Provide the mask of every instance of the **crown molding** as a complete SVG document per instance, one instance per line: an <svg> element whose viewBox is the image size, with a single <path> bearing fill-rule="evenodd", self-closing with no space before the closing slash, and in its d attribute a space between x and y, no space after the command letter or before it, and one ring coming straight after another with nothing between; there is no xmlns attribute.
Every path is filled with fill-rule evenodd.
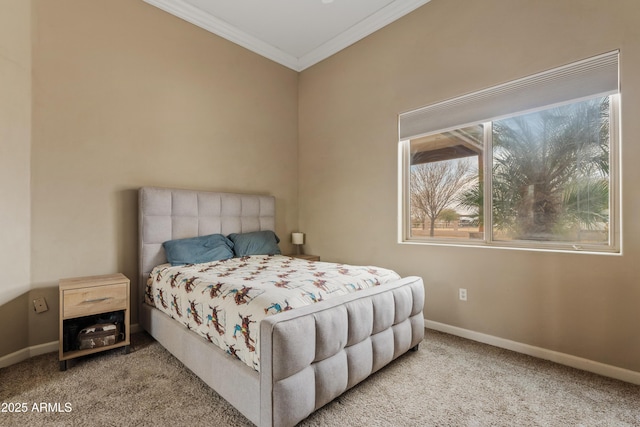
<svg viewBox="0 0 640 427"><path fill-rule="evenodd" d="M187 3L183 0L142 0L145 2L241 46L282 65L299 72L321 61L367 36L430 1L431 0L397 0L327 42L298 58L238 29L226 22Z"/></svg>
<svg viewBox="0 0 640 427"><path fill-rule="evenodd" d="M301 71L327 58L364 38L409 13L430 1L431 0L397 0L361 21L336 37L309 52L298 59L298 71Z"/></svg>
<svg viewBox="0 0 640 427"><path fill-rule="evenodd" d="M290 68L294 68L297 64L298 60L297 58L260 40L248 34L204 11L189 4L182 0L142 0L145 2L152 5L208 31L233 42L252 51Z"/></svg>

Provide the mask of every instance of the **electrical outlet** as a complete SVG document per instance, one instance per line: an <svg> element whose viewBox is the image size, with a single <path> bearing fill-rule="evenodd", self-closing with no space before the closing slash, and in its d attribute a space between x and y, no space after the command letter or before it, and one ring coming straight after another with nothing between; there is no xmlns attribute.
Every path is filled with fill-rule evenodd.
<svg viewBox="0 0 640 427"><path fill-rule="evenodd" d="M459 288L459 299L463 301L466 301L467 299L467 289L463 288Z"/></svg>
<svg viewBox="0 0 640 427"><path fill-rule="evenodd" d="M44 297L39 297L41 298L34 299L33 301L35 313L40 313L48 311L48 307L46 301Z"/></svg>

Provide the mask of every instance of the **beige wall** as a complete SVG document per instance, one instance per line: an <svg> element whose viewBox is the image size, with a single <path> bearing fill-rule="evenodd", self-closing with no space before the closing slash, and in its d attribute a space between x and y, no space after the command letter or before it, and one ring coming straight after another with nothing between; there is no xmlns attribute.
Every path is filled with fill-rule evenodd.
<svg viewBox="0 0 640 427"><path fill-rule="evenodd" d="M28 339L27 318L27 300L25 295L30 286L30 167L31 111L31 43L30 30L31 10L30 1L20 0L1 0L0 5L0 272L0 325L15 325L15 327L0 327L0 349L6 349L6 353L16 351L25 347Z"/></svg>
<svg viewBox="0 0 640 427"><path fill-rule="evenodd" d="M8 258L26 264L19 278L31 288L28 299L45 295L52 310L42 315L29 314L30 346L57 340L57 280L66 277L122 272L137 282L137 188L147 185L271 194L276 197L277 218L276 231L283 239L283 250L290 249L286 237L297 225L297 73L140 1L33 0L32 36L33 40L33 128L30 170L28 144L29 122L22 112L11 113L23 121L17 129L0 129L20 134L9 158L0 157L0 163L18 171L20 190L14 184L0 183L1 188L7 187L13 199L19 199L15 222L1 218L2 233L18 234L17 226L32 237L30 268L28 248ZM29 73L18 71L29 66L29 20L24 18L10 35L26 33L26 53L19 44L19 60L0 58L0 66L16 72L15 80L25 88L10 98L29 107ZM132 292L133 322L137 322L137 292ZM0 357L15 350L0 341ZM29 224L29 175L31 179L31 228ZM14 247L2 242L1 250L8 253ZM0 112L13 105L0 100ZM25 297L20 298L26 323ZM6 286L4 278L0 286L0 298ZM0 11L4 21L5 0Z"/></svg>
<svg viewBox="0 0 640 427"><path fill-rule="evenodd" d="M300 229L307 233L307 253L320 254L325 260L377 264L398 270L403 275L422 275L426 288L425 317L431 320L640 372L640 340L638 335L640 290L640 220L640 170L636 163L640 156L640 49L640 4L635 0L602 1L598 0L482 0L433 0L425 6L323 62L301 73L299 87ZM621 49L623 220L624 256L604 256L477 248L402 245L397 243L397 114L409 110L615 49ZM468 302L458 301L457 292L460 287L468 288Z"/></svg>

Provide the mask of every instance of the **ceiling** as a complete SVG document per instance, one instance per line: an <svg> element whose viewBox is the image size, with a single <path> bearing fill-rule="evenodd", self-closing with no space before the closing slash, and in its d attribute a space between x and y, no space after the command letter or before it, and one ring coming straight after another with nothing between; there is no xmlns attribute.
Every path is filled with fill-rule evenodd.
<svg viewBox="0 0 640 427"><path fill-rule="evenodd" d="M143 0L148 3L296 71L301 71L319 62L416 9L431 0Z"/></svg>

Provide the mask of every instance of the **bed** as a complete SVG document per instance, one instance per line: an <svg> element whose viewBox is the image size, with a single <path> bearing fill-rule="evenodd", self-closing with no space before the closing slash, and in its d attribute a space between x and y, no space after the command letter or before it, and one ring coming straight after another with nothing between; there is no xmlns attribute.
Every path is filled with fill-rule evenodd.
<svg viewBox="0 0 640 427"><path fill-rule="evenodd" d="M422 278L406 277L294 309L267 316L255 325L260 343L259 370L251 367L146 302L147 281L154 267L168 263L162 243L172 240L200 236L275 230L275 199L271 196L146 187L139 190L139 322L142 327L186 366L257 426L292 426L409 350L416 349L424 336L424 290Z"/></svg>

